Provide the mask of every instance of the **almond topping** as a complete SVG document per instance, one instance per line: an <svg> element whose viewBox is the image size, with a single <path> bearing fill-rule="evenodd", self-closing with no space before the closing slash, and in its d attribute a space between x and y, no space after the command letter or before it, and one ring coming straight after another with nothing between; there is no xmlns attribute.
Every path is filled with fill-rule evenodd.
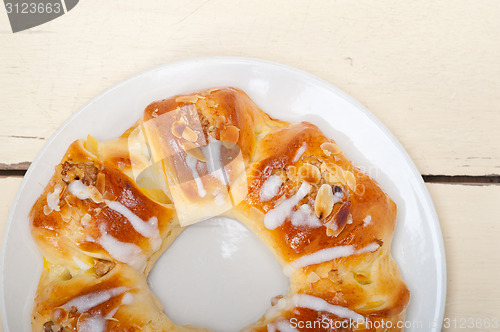
<svg viewBox="0 0 500 332"><path fill-rule="evenodd" d="M334 198L331 186L327 184L323 184L318 191L315 201L314 207L315 211L317 217L321 219L328 216L332 211L334 204Z"/></svg>
<svg viewBox="0 0 500 332"><path fill-rule="evenodd" d="M222 129L220 133L220 139L221 141L230 143L235 144L238 142L240 129L234 126L230 125Z"/></svg>
<svg viewBox="0 0 500 332"><path fill-rule="evenodd" d="M183 143L182 146L186 153L192 156L198 160L202 162L206 162L207 161L206 157L203 153L199 147L198 147L193 143L188 141L188 142Z"/></svg>
<svg viewBox="0 0 500 332"><path fill-rule="evenodd" d="M104 193L105 187L105 177L104 173L98 173L95 187L96 187L98 191L102 194Z"/></svg>
<svg viewBox="0 0 500 332"><path fill-rule="evenodd" d="M188 141L192 142L196 142L198 138L198 136L191 128L187 127L185 127L183 131L181 136Z"/></svg>
<svg viewBox="0 0 500 332"><path fill-rule="evenodd" d="M287 177L293 180L298 176L298 172L297 167L292 165L287 168Z"/></svg>
<svg viewBox="0 0 500 332"><path fill-rule="evenodd" d="M172 125L172 133L175 137L180 138L182 137L183 132L186 127L186 123L183 118L182 118L177 121L175 121Z"/></svg>
<svg viewBox="0 0 500 332"><path fill-rule="evenodd" d="M102 195L95 186L88 186L88 190L89 196L92 201L96 203L100 203L103 202L103 197Z"/></svg>
<svg viewBox="0 0 500 332"><path fill-rule="evenodd" d="M319 182L321 178L321 174L319 170L316 166L313 165L308 163L304 163L300 169L299 176L305 181L312 184L315 184Z"/></svg>
<svg viewBox="0 0 500 332"><path fill-rule="evenodd" d="M330 156L333 154L338 154L340 151L339 147L335 144L330 142L326 142L320 145L321 148L325 154L326 156Z"/></svg>
<svg viewBox="0 0 500 332"><path fill-rule="evenodd" d="M307 276L306 281L310 283L314 283L320 280L320 277L314 272L312 272Z"/></svg>
<svg viewBox="0 0 500 332"><path fill-rule="evenodd" d="M353 173L348 171L344 171L343 174L345 180L348 187L354 192L356 189L356 179Z"/></svg>
<svg viewBox="0 0 500 332"><path fill-rule="evenodd" d="M199 97L198 95L189 95L187 96L180 96L175 99L176 102L179 103L185 102L194 104L195 103L198 101Z"/></svg>

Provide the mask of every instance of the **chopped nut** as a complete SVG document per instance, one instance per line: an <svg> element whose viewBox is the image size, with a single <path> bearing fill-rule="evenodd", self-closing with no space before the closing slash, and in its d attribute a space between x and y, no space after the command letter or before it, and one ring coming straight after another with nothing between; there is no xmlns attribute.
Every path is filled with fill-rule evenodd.
<svg viewBox="0 0 500 332"><path fill-rule="evenodd" d="M198 160L204 162L208 161L207 160L206 156L203 154L202 150L193 143L189 142L186 142L182 144L183 149L187 152L186 153L194 157Z"/></svg>
<svg viewBox="0 0 500 332"><path fill-rule="evenodd" d="M56 324L52 321L47 321L43 326L43 332L62 332L63 330L64 329L60 326Z"/></svg>
<svg viewBox="0 0 500 332"><path fill-rule="evenodd" d="M114 262L101 259L97 259L94 264L94 268L96 276L100 278L108 273L114 268L115 264Z"/></svg>
<svg viewBox="0 0 500 332"><path fill-rule="evenodd" d="M93 162L75 163L65 161L61 166L56 168L60 172L63 182L69 183L75 180L81 180L82 183L86 185L93 185L95 184L98 172L98 168L94 164Z"/></svg>
<svg viewBox="0 0 500 332"><path fill-rule="evenodd" d="M325 154L326 156L330 156L333 154L338 154L340 151L339 147L335 144L330 142L326 142L320 145L321 148Z"/></svg>
<svg viewBox="0 0 500 332"><path fill-rule="evenodd" d="M316 166L313 165L308 163L304 163L300 169L299 176L305 181L312 184L315 184L319 182L321 178L321 174L319 170Z"/></svg>
<svg viewBox="0 0 500 332"><path fill-rule="evenodd" d="M183 131L181 136L186 140L191 142L195 142L198 140L198 136L195 131L194 131L190 128L186 126Z"/></svg>
<svg viewBox="0 0 500 332"><path fill-rule="evenodd" d="M220 139L221 141L230 143L235 144L238 142L240 129L236 127L231 125L226 127L221 130L220 135Z"/></svg>
<svg viewBox="0 0 500 332"><path fill-rule="evenodd" d="M317 217L321 219L328 216L332 211L334 204L334 198L331 186L327 184L323 184L318 191L315 201L314 206L315 212Z"/></svg>

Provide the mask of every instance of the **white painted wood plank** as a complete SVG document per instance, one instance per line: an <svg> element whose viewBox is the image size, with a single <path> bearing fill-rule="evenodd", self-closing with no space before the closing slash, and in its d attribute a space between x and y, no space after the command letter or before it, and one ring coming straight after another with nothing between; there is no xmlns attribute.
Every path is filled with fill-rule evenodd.
<svg viewBox="0 0 500 332"><path fill-rule="evenodd" d="M0 177L0 232L0 245L3 238L3 234L8 214L18 188L23 178L17 177L12 177L4 178ZM2 318L0 315L0 332L3 332Z"/></svg>
<svg viewBox="0 0 500 332"><path fill-rule="evenodd" d="M458 326L446 331L463 331L459 327L460 319L467 318L484 319L496 318L500 325L500 288L496 277L500 272L500 257L498 253L500 246L498 239L500 235L500 186L496 185L484 186L473 186L442 184L427 184L439 216L444 240L447 262L447 300L445 316L451 320L456 319ZM481 329L477 328L469 330L498 331L498 329Z"/></svg>
<svg viewBox="0 0 500 332"><path fill-rule="evenodd" d="M155 1L124 0L118 2L87 0L79 3L71 12L42 26L23 32L12 34L4 11L0 11L0 101L0 164L15 164L32 160L44 142L68 116L101 91L138 72L171 61L191 57L214 55L231 55L257 57L276 61L308 71L340 87L365 105L388 126L409 152L423 174L487 175L500 173L500 133L497 129L500 122L500 22L500 2L495 0L411 1L381 0L376 2L343 0L333 1L233 1L229 0Z"/></svg>
<svg viewBox="0 0 500 332"><path fill-rule="evenodd" d="M439 216L444 238L447 261L448 285L447 303L445 316L451 319L470 318L486 318L499 317L500 309L500 290L496 276L500 274L500 256L497 254L500 248L498 237L500 233L500 225L499 221L500 211L500 186L475 186L440 184L428 184L427 186L433 199ZM0 231L4 226L10 205L21 180L20 178L0 178Z"/></svg>

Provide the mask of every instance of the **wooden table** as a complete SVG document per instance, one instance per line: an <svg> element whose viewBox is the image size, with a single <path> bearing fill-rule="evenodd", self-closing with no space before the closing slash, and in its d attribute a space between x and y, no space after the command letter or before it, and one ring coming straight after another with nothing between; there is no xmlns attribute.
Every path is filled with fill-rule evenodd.
<svg viewBox="0 0 500 332"><path fill-rule="evenodd" d="M4 226L9 207L25 171L48 137L76 110L103 90L140 71L175 60L192 57L218 55L234 55L267 59L302 69L320 77L344 90L362 103L387 125L407 150L426 180L440 219L446 250L448 271L448 291L445 317L452 319L471 318L500 318L500 261L498 236L500 232L500 2L496 0L397 1L393 0L365 1L340 0L306 1L278 0L235 1L227 0L159 1L107 1L87 0L81 2L69 13L44 25L16 34L11 33L6 14L0 8L0 230Z"/></svg>

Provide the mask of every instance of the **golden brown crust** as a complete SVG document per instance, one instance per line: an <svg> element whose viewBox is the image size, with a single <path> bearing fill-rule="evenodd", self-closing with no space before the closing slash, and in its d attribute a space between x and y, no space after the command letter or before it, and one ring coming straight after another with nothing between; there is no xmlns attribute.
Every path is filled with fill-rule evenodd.
<svg viewBox="0 0 500 332"><path fill-rule="evenodd" d="M77 321L98 317L105 320L106 330L180 330L161 313L161 306L148 289L145 279L155 261L181 231L172 200L186 205L213 206L214 202L204 191L228 189L235 207L224 213L242 221L270 247L291 278L290 294L282 300L288 305L278 311L274 305L268 314L249 329L265 331L282 321L350 320L327 311L318 311L293 303L293 294L302 294L323 300L328 304L349 309L352 315L359 314L372 321L402 321L409 298L409 293L390 254L390 247L396 219L396 206L376 182L352 165L332 140L327 138L316 126L305 122L295 124L273 119L259 109L244 92L234 88L222 88L174 97L153 103L146 108L143 118L116 140L99 143L91 138L74 142L69 148L45 190L35 204L30 215L33 236L46 260L35 301L33 329L61 327L76 329ZM227 167L231 174L228 184L223 185L206 175L198 182L180 183L176 190L164 176L173 172L191 174L187 153L203 164L206 159L200 144L205 138L208 145L213 141L222 142L221 149L227 152L237 145L247 190L240 200L235 199L241 193L234 189L242 183L235 174L238 168L235 162ZM87 310L69 311L71 317L61 320L59 316L62 306L83 295L127 288L123 292ZM172 151L155 137L148 136L148 130L167 131L181 155L167 155ZM271 198L263 199L263 188L271 176L280 179ZM330 259L309 262L308 257L326 249L338 250ZM277 212L300 192L306 191L282 217ZM123 305L125 292L133 292L137 300ZM196 114L199 122L194 123L181 114ZM83 186L85 194L77 194L75 183ZM167 122L157 120L168 114L175 115ZM361 326L355 331L378 331ZM163 186L147 186L162 179ZM155 154L166 160L155 160Z"/></svg>

